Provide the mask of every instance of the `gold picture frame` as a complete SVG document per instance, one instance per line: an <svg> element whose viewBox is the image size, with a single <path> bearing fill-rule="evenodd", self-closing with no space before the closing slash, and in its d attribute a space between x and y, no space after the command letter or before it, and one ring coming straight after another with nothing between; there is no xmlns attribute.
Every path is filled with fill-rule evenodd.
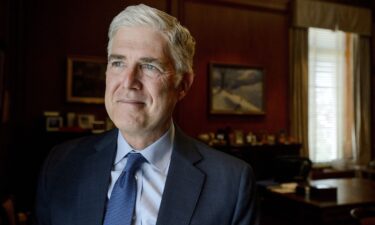
<svg viewBox="0 0 375 225"><path fill-rule="evenodd" d="M209 115L264 115L265 113L264 91L265 87L265 72L263 68L251 66L219 63L209 63Z"/></svg>
<svg viewBox="0 0 375 225"><path fill-rule="evenodd" d="M104 103L105 81L105 75L107 64L107 60L101 57L87 56L68 56L67 61L67 89L66 93L67 101L70 102L87 103L102 104Z"/></svg>
<svg viewBox="0 0 375 225"><path fill-rule="evenodd" d="M51 116L46 118L46 131L50 132L51 131L59 131L63 126L63 118L60 116Z"/></svg>

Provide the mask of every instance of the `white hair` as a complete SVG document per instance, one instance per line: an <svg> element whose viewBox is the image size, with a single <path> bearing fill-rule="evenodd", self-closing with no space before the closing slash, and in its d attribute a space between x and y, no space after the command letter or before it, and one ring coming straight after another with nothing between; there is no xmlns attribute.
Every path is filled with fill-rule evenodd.
<svg viewBox="0 0 375 225"><path fill-rule="evenodd" d="M182 75L186 73L190 73L193 74L193 58L195 50L195 41L188 30L180 24L176 18L160 10L141 4L140 5L130 6L126 8L115 17L111 22L108 34L109 40L107 49L108 55L111 54L112 40L117 31L122 27L147 26L155 29L166 35L168 44L168 49L174 63L174 67L177 74Z"/></svg>

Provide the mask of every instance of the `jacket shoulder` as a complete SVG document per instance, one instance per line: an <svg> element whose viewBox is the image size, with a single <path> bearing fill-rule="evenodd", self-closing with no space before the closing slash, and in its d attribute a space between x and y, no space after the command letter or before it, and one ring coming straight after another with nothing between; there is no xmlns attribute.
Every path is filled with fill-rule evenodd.
<svg viewBox="0 0 375 225"><path fill-rule="evenodd" d="M117 135L117 129L115 129L99 134L90 135L70 140L68 140L57 145L52 148L45 162L46 166L50 168L56 167L60 164L64 162L69 161L87 156L90 152L97 148L100 148L101 146L106 145L116 140Z"/></svg>

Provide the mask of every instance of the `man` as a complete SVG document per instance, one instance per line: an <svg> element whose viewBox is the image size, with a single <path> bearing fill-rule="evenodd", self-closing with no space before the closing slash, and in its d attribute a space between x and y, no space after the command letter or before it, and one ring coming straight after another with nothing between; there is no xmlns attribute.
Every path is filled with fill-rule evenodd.
<svg viewBox="0 0 375 225"><path fill-rule="evenodd" d="M144 5L128 7L113 19L109 30L108 61L106 81L105 106L110 117L118 129L112 130L103 134L70 141L54 148L43 167L38 188L36 214L38 223L42 225L116 225L120 224L153 225L244 225L253 224L256 215L255 208L254 179L249 165L239 160L212 149L186 136L173 124L172 115L175 106L187 93L194 79L192 66L195 42L187 29L181 26L175 18L163 12ZM136 169L127 169L128 163L131 168L136 160Z"/></svg>

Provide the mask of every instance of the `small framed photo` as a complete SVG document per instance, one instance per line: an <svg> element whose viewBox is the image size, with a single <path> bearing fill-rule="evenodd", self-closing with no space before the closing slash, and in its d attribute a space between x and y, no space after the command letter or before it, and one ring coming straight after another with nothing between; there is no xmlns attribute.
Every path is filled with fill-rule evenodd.
<svg viewBox="0 0 375 225"><path fill-rule="evenodd" d="M101 133L105 131L106 129L105 121L96 121L96 120L92 122L92 133Z"/></svg>
<svg viewBox="0 0 375 225"><path fill-rule="evenodd" d="M237 65L214 63L210 63L209 68L209 113L212 115L261 115L265 114L264 89L265 74L263 69L259 67L248 66L244 65Z"/></svg>
<svg viewBox="0 0 375 225"><path fill-rule="evenodd" d="M92 129L93 127L93 123L95 120L95 116L91 114L79 114L78 117L78 126L83 129Z"/></svg>
<svg viewBox="0 0 375 225"><path fill-rule="evenodd" d="M243 145L244 143L244 134L242 130L234 130L234 145Z"/></svg>
<svg viewBox="0 0 375 225"><path fill-rule="evenodd" d="M47 116L46 119L46 130L49 131L59 131L62 126L63 128L63 118L60 116Z"/></svg>
<svg viewBox="0 0 375 225"><path fill-rule="evenodd" d="M69 56L67 60L67 102L91 103L95 103L100 104L104 103L105 81L105 75L107 64L106 58L95 57Z"/></svg>

